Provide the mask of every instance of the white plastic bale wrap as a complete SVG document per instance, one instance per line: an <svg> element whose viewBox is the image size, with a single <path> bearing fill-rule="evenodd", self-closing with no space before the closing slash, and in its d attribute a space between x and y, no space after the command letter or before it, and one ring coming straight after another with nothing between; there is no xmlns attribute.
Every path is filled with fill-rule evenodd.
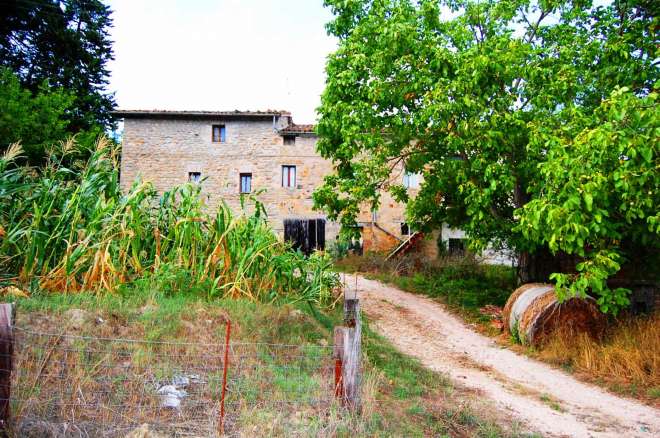
<svg viewBox="0 0 660 438"><path fill-rule="evenodd" d="M509 329L512 333L518 330L518 325L521 318L526 309L528 309L531 303L537 298L555 289L552 285L540 284L526 290L520 295L516 299L511 309L509 320Z"/></svg>
<svg viewBox="0 0 660 438"><path fill-rule="evenodd" d="M571 298L562 302L558 301L553 285L540 283L530 283L520 287L513 292L506 304L503 312L506 326L511 334L515 334L522 343L530 345L535 345L543 342L543 338L558 329L568 330L574 333L581 333L585 332L595 337L600 336L605 325L604 315L600 312L594 299L590 297L582 298Z"/></svg>

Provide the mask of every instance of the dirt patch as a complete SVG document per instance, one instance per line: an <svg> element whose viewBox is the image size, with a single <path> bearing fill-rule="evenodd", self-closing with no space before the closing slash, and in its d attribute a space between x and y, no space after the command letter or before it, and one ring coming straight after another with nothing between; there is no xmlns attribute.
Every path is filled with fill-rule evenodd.
<svg viewBox="0 0 660 438"><path fill-rule="evenodd" d="M347 281L348 294L358 293L367 316L376 319L373 323L376 329L404 353L416 357L428 368L445 373L461 384L482 394L482 402L548 436L597 437L651 437L660 435L660 411L628 399L617 397L598 388L578 381L570 375L501 347L492 340L473 331L439 304L425 297L410 294L393 287L359 277L355 292L355 281Z"/></svg>

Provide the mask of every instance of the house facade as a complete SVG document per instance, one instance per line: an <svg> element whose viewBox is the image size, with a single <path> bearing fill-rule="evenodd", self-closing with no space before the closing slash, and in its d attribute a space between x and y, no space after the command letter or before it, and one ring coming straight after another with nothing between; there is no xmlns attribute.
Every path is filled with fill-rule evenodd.
<svg viewBox="0 0 660 438"><path fill-rule="evenodd" d="M333 170L331 162L321 157L316 151L317 138L312 125L296 125L289 112L280 111L229 111L225 112L119 110L113 115L124 120L120 179L122 187L126 191L137 178L152 182L158 191L162 192L182 183L193 182L200 184L205 201L210 208L216 208L223 200L235 211L239 211L241 194L258 193L258 199L264 203L270 224L277 233L284 236L286 221L318 222L326 219L324 214L313 209L312 193ZM387 251L400 245L408 239L410 232L405 224L405 206L384 193L379 211L364 210L359 216L363 251ZM323 239L314 239L329 244L335 240L339 232L339 224L326 220L324 227L314 228L314 232L324 231ZM416 244L429 256L437 255L437 236L430 236ZM404 175L401 168L400 173L392 176L408 185L413 196L420 182L416 175Z"/></svg>

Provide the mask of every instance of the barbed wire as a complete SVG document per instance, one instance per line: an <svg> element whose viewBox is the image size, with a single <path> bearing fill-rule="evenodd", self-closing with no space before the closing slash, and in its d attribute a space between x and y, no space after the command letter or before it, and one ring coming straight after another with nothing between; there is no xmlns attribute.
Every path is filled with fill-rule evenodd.
<svg viewBox="0 0 660 438"><path fill-rule="evenodd" d="M246 427L285 427L301 431L308 423L318 428L331 411L341 408L335 398L334 377L335 368L332 345L229 342L225 364L225 343L202 343L98 337L56 333L44 333L22 327L16 327L12 381L12 431L15 436L93 436L106 437L123 436L143 424L148 424L155 431L173 436L213 436L219 433L223 419L225 434L234 435ZM225 366L227 370L224 419L220 417Z"/></svg>

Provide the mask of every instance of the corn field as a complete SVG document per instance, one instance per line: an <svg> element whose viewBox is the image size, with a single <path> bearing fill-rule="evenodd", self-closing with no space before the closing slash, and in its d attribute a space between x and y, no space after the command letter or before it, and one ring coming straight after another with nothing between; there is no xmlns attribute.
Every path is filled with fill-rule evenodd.
<svg viewBox="0 0 660 438"><path fill-rule="evenodd" d="M278 239L268 224L264 206L255 198L242 198L242 212L232 212L224 202L216 211L211 211L203 202L198 184L183 184L159 195L149 182L136 181L128 191L122 192L119 185L118 147L101 137L87 160L75 159L77 147L74 139L53 148L45 167L33 168L22 164L20 145L12 145L0 159L0 274L4 283L56 292L113 291L121 285L149 276L164 277L183 274L190 283L203 285L211 296L242 297L254 300L304 300L324 304L331 304L338 277L329 270L331 263L328 256L318 252L307 258Z"/></svg>

